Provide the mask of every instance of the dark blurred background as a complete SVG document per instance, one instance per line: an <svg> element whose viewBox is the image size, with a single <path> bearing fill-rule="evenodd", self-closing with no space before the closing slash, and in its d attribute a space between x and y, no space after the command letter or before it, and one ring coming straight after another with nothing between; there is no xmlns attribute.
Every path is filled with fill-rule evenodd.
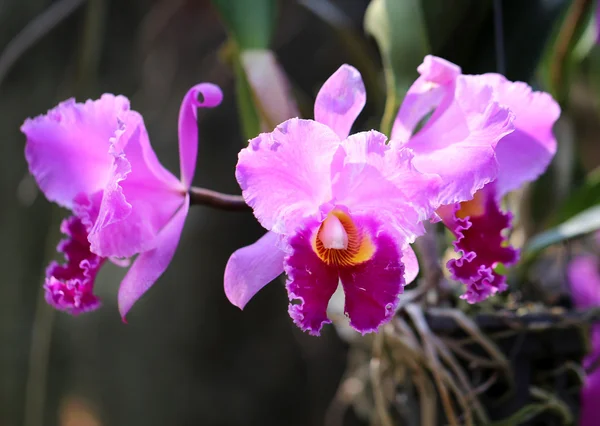
<svg viewBox="0 0 600 426"><path fill-rule="evenodd" d="M133 108L143 114L156 153L166 167L178 175L177 118L180 101L189 87L203 80L221 85L226 98L219 108L200 111L200 150L194 184L229 193L240 193L233 174L238 152L245 143L238 124L232 71L222 56L226 34L209 0L5 0L0 3L0 51L4 50L20 31L43 11L61 4L74 10L6 69L0 67L1 203L0 210L0 426L193 425L320 425L346 366L347 346L330 326L320 339L303 334L292 323L287 313L287 298L280 280L259 293L243 312L228 303L222 289L223 269L231 252L254 241L263 232L250 213L228 213L195 206L190 213L175 258L162 278L129 313L127 326L121 322L116 305L116 291L125 270L105 266L95 284L104 304L103 309L77 317L55 312L43 302L41 288L46 264L56 256L55 247L60 238L58 226L65 213L45 200L28 173L23 153L24 139L18 128L26 117L41 114L66 97L96 98L106 91L129 96ZM273 46L300 100L300 109L310 114L313 97L324 80L345 61L355 64L364 74L374 77L367 107L357 127L376 127L383 105L383 81L375 43L364 35L362 21L368 0L339 0L331 3L346 16L344 32L336 29L293 0L279 1L278 26ZM434 52L460 64L468 72L496 71L492 2L458 0L438 2L439 8L428 8L428 22L444 21L439 39L431 41ZM504 1L505 67L510 79L531 80L557 16L564 12L565 1ZM348 33L359 39L364 49L360 51L342 42Z"/></svg>

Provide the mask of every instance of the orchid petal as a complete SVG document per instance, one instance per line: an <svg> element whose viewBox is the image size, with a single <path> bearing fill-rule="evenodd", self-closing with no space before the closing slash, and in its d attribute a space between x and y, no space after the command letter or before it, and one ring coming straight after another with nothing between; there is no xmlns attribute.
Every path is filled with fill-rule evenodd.
<svg viewBox="0 0 600 426"><path fill-rule="evenodd" d="M72 216L62 221L61 232L68 236L59 243L57 250L64 254L65 260L64 265L53 261L46 270L45 291L45 298L48 304L59 310L65 311L73 315L91 311L97 309L100 305L100 301L94 293L94 282L97 274L105 259L98 256L90 251L90 247L87 237L87 229L81 219L76 216Z"/></svg>
<svg viewBox="0 0 600 426"><path fill-rule="evenodd" d="M507 108L502 107L493 100L493 88L459 75L456 82L456 93L452 102L443 113L430 119L424 127L409 141L401 146L413 149L415 156L413 163L416 169L424 173L436 173L443 179L443 187L434 203L440 205L449 204L471 199L476 191L495 178L498 172L498 166L495 156L495 149L498 141L513 131L513 116ZM401 142L392 141L392 146L398 147Z"/></svg>
<svg viewBox="0 0 600 426"><path fill-rule="evenodd" d="M392 129L391 139L404 142L408 141L421 120L436 107L444 108L439 105L454 92L454 82L461 72L460 67L448 61L438 57L428 55L417 69L420 76L409 89L402 103Z"/></svg>
<svg viewBox="0 0 600 426"><path fill-rule="evenodd" d="M118 300L119 310L123 320L135 302L151 287L167 268L171 261L174 255L180 239L185 220L189 211L190 201L189 195L186 195L183 205L179 209L157 235L155 248L143 253L136 259L121 283L118 294Z"/></svg>
<svg viewBox="0 0 600 426"><path fill-rule="evenodd" d="M495 193L494 184L489 184L476 194L474 199L465 203L449 206L445 206L437 211L444 223L457 237L454 246L460 258L450 260L447 266L453 277L466 285L466 293L460 297L471 303L477 303L497 293L507 289L506 277L497 273L494 269L499 263L509 267L518 261L519 251L507 244L503 231L511 226L512 216L510 212L505 213L501 211Z"/></svg>
<svg viewBox="0 0 600 426"><path fill-rule="evenodd" d="M532 91L531 87L525 83L508 81L504 76L497 74L485 74L480 76L471 76L467 77L493 87L496 99L500 104L508 107L515 116L514 124L515 128L514 132L504 137L497 145L496 152L499 169L496 184L499 198L510 191L518 188L526 182L534 180L545 171L556 151L557 143L552 131L553 126L560 115L560 107L548 93Z"/></svg>
<svg viewBox="0 0 600 426"><path fill-rule="evenodd" d="M278 235L272 232L268 232L253 244L242 248L233 253L227 263L224 276L225 293L229 301L234 305L242 309L257 292L280 275L283 271L284 252L277 247Z"/></svg>
<svg viewBox="0 0 600 426"><path fill-rule="evenodd" d="M297 226L307 217L317 214L321 205L331 199L330 168L333 156L340 142L336 134L326 126L311 120L290 119L281 124L272 133L264 133L250 141L249 146L240 152L236 173L236 177L243 191L244 198L263 227L279 234L292 234Z"/></svg>
<svg viewBox="0 0 600 426"><path fill-rule="evenodd" d="M208 83L202 83L191 88L186 94L182 102L179 114L179 146L181 177L181 181L186 189L190 188L195 171L198 148L198 138L197 107L211 108L217 106L221 103L223 97L221 89L216 85ZM198 99L201 94L202 100Z"/></svg>
<svg viewBox="0 0 600 426"><path fill-rule="evenodd" d="M439 177L435 175L425 175L417 171L412 165L412 153L407 149L392 150L385 144L386 136L375 131L354 134L344 141L336 154L332 168L333 198L337 204L344 205L354 214L374 211L409 241L414 241L415 236L424 233L421 221L428 218L433 212L430 200L435 197L439 189Z"/></svg>
<svg viewBox="0 0 600 426"><path fill-rule="evenodd" d="M392 235L384 230L377 221L369 217L353 217L358 226L370 234L376 249L374 256L369 260L352 267L340 268L339 274L345 294L345 311L350 320L350 325L362 334L377 331L378 327L394 315L399 299L399 295L403 292L405 267L401 261L401 253Z"/></svg>
<svg viewBox="0 0 600 426"><path fill-rule="evenodd" d="M314 116L315 120L328 126L337 133L340 139L344 139L349 135L352 125L362 110L366 102L366 93L364 84L359 71L350 65L344 64L323 84L316 98L314 109Z"/></svg>
<svg viewBox="0 0 600 426"><path fill-rule="evenodd" d="M289 313L295 324L303 330L318 336L323 325L331 322L327 316L327 306L339 283L337 268L325 264L317 255L313 249L311 241L314 233L321 223L310 218L299 231L288 240L291 251L286 257L284 263L285 271L288 275L287 288L290 300Z"/></svg>
<svg viewBox="0 0 600 426"><path fill-rule="evenodd" d="M179 181L160 164L153 151L141 115L130 110L123 118L122 129L112 141L111 151L114 161L109 180L105 187L98 217L90 231L89 240L93 252L104 257L129 257L135 254L152 249L156 246L155 237L183 202L185 189Z"/></svg>
<svg viewBox="0 0 600 426"><path fill-rule="evenodd" d="M574 259L569 263L568 270L568 276L573 299L576 306L581 309L585 309L597 306L600 306L600 271L598 261L594 256L589 255L587 256L581 256Z"/></svg>
<svg viewBox="0 0 600 426"><path fill-rule="evenodd" d="M125 97L106 94L97 100L78 103L71 99L61 103L46 114L25 121L21 128L27 139L25 154L31 173L48 199L68 208L72 207L75 196L80 193L91 194L103 189L109 179L112 158L109 154L110 141L120 129L119 117L129 110L129 101Z"/></svg>
<svg viewBox="0 0 600 426"><path fill-rule="evenodd" d="M581 391L581 401L579 426L596 426L598 423L598 401L600 401L600 370L596 370L588 376Z"/></svg>

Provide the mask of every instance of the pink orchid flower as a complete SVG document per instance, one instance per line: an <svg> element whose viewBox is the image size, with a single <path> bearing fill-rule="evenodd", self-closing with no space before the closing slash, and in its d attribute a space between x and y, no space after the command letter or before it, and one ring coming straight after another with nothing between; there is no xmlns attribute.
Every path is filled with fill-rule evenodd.
<svg viewBox="0 0 600 426"><path fill-rule="evenodd" d="M421 222L428 219L441 204L467 200L496 175L494 147L496 142L512 131L512 114L492 99L492 90L458 76L453 100L447 105L444 117L420 140L428 150L439 150L439 155L417 161L411 148L387 144L386 136L376 131L348 135L366 100L365 90L359 71L345 64L327 80L318 94L314 109L315 120L291 119L278 126L273 132L261 134L240 152L236 175L246 201L253 209L258 220L269 232L254 244L236 251L227 263L224 280L226 295L233 304L241 308L262 288L285 270L288 277L287 286L290 302L289 313L298 327L317 336L323 325L330 322L325 310L340 281L345 294L345 311L352 327L362 333L373 332L393 315L404 285L417 275L418 265L409 244L425 231ZM439 169L422 172L417 167L435 162Z"/></svg>
<svg viewBox="0 0 600 426"><path fill-rule="evenodd" d="M597 259L591 255L583 255L571 261L568 267L568 276L575 306L581 309L587 309L600 306L600 265ZM600 398L600 369L596 369L587 377L581 392L581 409L579 426L597 426L600 413L598 405ZM596 324L592 328L591 342L592 350L589 356L584 359L583 366L589 368L600 356L600 325Z"/></svg>
<svg viewBox="0 0 600 426"><path fill-rule="evenodd" d="M152 285L166 269L175 252L190 205L189 190L196 166L198 132L196 119L198 107L213 107L221 103L222 93L217 86L205 83L194 87L184 96L179 115L179 144L181 179L177 178L161 165L152 149L142 116L130 108L128 98L106 94L97 100L78 103L71 99L61 103L46 114L25 121L21 128L27 139L25 153L30 172L47 198L70 210L74 214L62 222L61 231L68 237L56 248L65 255L65 264L52 263L47 269L45 284L47 302L57 309L76 314L96 309L100 303L93 291L95 276L106 259L128 258L139 254L121 283L118 296L119 309L123 319L132 306Z"/></svg>
<svg viewBox="0 0 600 426"><path fill-rule="evenodd" d="M556 151L556 140L551 130L560 113L560 108L548 93L533 91L527 84L520 82L510 82L500 74L462 75L459 67L443 59L428 55L418 69L421 75L410 88L394 124L392 135L392 146L411 148L415 155L414 165L419 171L439 173L445 180L445 171L439 168L443 157L447 163L465 164L466 160L458 150L453 150L454 154L433 147L428 142L434 137L435 129L444 128L443 123L450 119L447 110L457 95L456 87L463 80L474 86L487 87L493 99L502 105L508 107L515 116L513 132L504 136L495 147L495 159L489 158L487 153L482 154L491 161L484 168L497 168L497 176L493 179L477 180L486 184L472 200L460 203L449 196L437 211L443 222L456 236L454 247L460 257L449 261L447 265L454 279L466 284L466 293L461 297L471 303L479 302L494 294L507 288L505 277L493 270L498 264L513 265L518 259L519 251L508 245L502 231L510 227L512 215L501 211L499 203L505 194L538 177L545 171ZM418 123L430 112L434 112L422 129L412 135ZM489 179L493 174L489 170L464 168L464 172L486 173ZM462 199L468 199L458 186L451 190ZM440 140L447 136L439 134Z"/></svg>

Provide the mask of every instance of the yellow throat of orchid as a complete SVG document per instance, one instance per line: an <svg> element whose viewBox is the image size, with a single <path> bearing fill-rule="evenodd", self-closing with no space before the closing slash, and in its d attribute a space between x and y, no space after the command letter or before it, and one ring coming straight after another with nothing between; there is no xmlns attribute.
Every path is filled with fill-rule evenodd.
<svg viewBox="0 0 600 426"><path fill-rule="evenodd" d="M313 237L312 244L313 249L320 259L328 265L342 267L347 267L356 265L370 260L373 256L376 250L375 246L367 233L359 229L349 215L337 209L330 212Z"/></svg>
<svg viewBox="0 0 600 426"><path fill-rule="evenodd" d="M465 202L460 203L460 208L456 213L456 217L462 219L469 217L477 217L482 216L485 212L485 204L486 200L484 191L479 189L475 194L473 199Z"/></svg>

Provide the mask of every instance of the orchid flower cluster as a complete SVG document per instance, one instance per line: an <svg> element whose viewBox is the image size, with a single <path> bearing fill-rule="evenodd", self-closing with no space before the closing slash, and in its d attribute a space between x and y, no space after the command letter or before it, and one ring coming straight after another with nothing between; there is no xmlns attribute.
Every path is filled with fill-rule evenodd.
<svg viewBox="0 0 600 426"><path fill-rule="evenodd" d="M452 277L466 286L462 298L473 304L507 289L506 278L497 272L497 265L514 265L520 253L508 244L505 233L511 226L512 214L501 209L501 200L507 193L538 177L548 166L557 148L552 128L561 111L548 93L534 91L525 83L509 81L500 74L464 75L458 66L435 56L427 56L418 69L420 76L407 92L389 137L375 130L351 134L351 130L367 99L360 72L344 64L324 83L315 100L314 119L292 118L278 125L272 132L259 134L240 153L235 173L243 198L267 233L258 241L233 253L225 267L224 292L233 305L243 308L258 291L285 271L290 316L301 329L317 336L326 322L328 302L340 284L345 294L345 311L353 328L362 333L374 332L394 315L404 287L418 276L419 265L410 244L425 232L425 221L441 221L454 234L457 257L447 263ZM94 279L106 259L124 267L137 255L120 286L118 298L120 312L123 317L165 270L174 255L190 205L190 188L196 164L198 137L197 108L218 106L222 97L219 87L203 82L190 90L182 102L179 119L180 180L164 168L153 152L141 115L131 109L126 97L109 95L81 104L69 99L38 118L27 120L21 128L27 139L25 153L31 173L46 197L73 212L60 226L66 237L58 246L66 261L48 266L45 282L46 299L53 307L75 315L98 308L100 302L94 292Z"/></svg>

